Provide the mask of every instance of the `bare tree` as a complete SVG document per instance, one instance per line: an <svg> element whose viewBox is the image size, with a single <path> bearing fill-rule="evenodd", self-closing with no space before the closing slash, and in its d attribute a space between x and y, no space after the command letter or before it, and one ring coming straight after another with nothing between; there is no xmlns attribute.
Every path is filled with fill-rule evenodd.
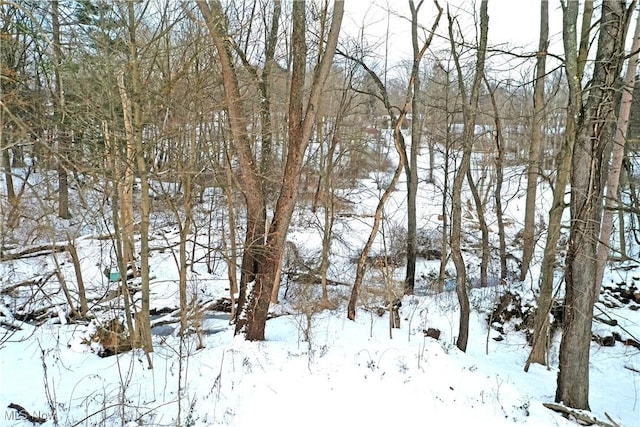
<svg viewBox="0 0 640 427"><path fill-rule="evenodd" d="M593 2L589 0L585 2L582 23L581 43L578 51L577 30L577 23L579 8L579 3L570 1L563 8L563 39L565 58L565 67L569 92L566 118L565 135L556 161L557 167L552 203L549 213L547 235L541 269L539 300L534 323L534 339L531 352L524 368L527 372L531 363L546 364L546 360L549 338L549 314L552 308L553 296L554 278L557 250L557 243L560 236L562 215L566 207L565 196L571 170L571 160L574 147L577 122L582 102L582 87L581 83L584 70L584 59L587 55L588 43L584 41L589 39L591 15L593 8Z"/></svg>
<svg viewBox="0 0 640 427"><path fill-rule="evenodd" d="M528 273L535 247L534 235L535 235L536 202L541 149L543 134L544 113L545 107L544 100L546 65L549 31L548 1L540 1L540 29L539 44L537 56L534 89L534 114L532 120L532 125L527 168L527 188L523 240L523 253L520 280L524 281Z"/></svg>
<svg viewBox="0 0 640 427"><path fill-rule="evenodd" d="M418 13L424 1L420 0L416 6L413 0L408 0L411 11L411 31L413 54L413 59L411 75L413 82L411 102L412 119L411 124L411 143L410 152L408 156L403 142L402 146L408 161L405 168L407 187L407 264L405 282L405 293L412 294L415 286L415 277L417 249L417 233L416 202L418 186L418 156L422 136L423 114L420 108L422 101L422 97L420 73L420 65L422 56L418 38ZM430 46L442 14L442 9L436 0L434 0L438 13L425 44L426 46Z"/></svg>
<svg viewBox="0 0 640 427"><path fill-rule="evenodd" d="M493 89L485 77L485 82L490 97L495 128L494 131L494 137L496 152L495 159L496 181L494 192L495 206L498 229L499 246L500 268L500 279L504 281L507 277L506 235L505 231L504 218L502 199L502 187L504 180L504 162L505 142L503 126L499 108L495 94L497 87Z"/></svg>
<svg viewBox="0 0 640 427"><path fill-rule="evenodd" d="M367 66L363 60L347 54L341 53L345 57L357 63L364 69L375 84L377 98L381 100L391 120L393 127L393 142L399 157L399 161L390 182L384 190L375 209L373 226L367 241L358 258L355 278L348 306L347 317L351 320L355 320L357 301L365 274L367 259L372 246L376 238L381 224L384 207L386 202L394 191L403 168L407 168L407 151L402 128L415 96L413 91L416 87L415 79L419 77L420 63L431 42L441 16L442 10L437 2L438 14L434 21L431 34L422 45L419 50L415 51L409 81L406 89L404 102L400 108L397 118L395 112L398 107L394 107L391 102L389 91L381 79L374 70ZM411 2L413 20L417 26L417 10ZM417 172L414 181L416 188L408 187L408 192L417 191ZM413 247L413 270L415 274L415 241ZM407 172L407 180L411 181L411 172ZM416 151L419 144L414 140ZM417 47L417 32L414 47ZM415 223L415 207L414 205L413 215ZM415 194L412 202L415 205ZM417 150L415 153L417 166ZM415 240L415 227L413 231ZM405 293L407 289L405 281ZM409 289L410 294L413 288Z"/></svg>
<svg viewBox="0 0 640 427"><path fill-rule="evenodd" d="M263 340L265 326L270 300L284 250L287 232L295 204L300 174L305 153L315 122L319 99L326 79L330 70L337 43L345 4L341 1L335 2L323 57L315 69L308 98L305 106L305 88L307 43L306 36L306 2L294 2L292 12L292 71L290 87L288 118L288 145L281 187L268 233L264 233L266 221L266 207L255 159L252 154L238 83L238 79L233 62L231 43L223 10L218 0L198 4L217 49L221 64L231 131L241 169L241 179L246 202L248 227L237 315L236 333L244 333L248 340ZM242 287L251 281L253 286L248 297Z"/></svg>
<svg viewBox="0 0 640 427"><path fill-rule="evenodd" d="M640 48L640 13L637 18L631 49L632 53L628 60L621 98L617 124L614 136L610 168L607 175L605 201L605 206L603 216L597 255L596 288L598 294L602 284L604 269L610 250L611 235L613 230L613 219L615 199L618 195L620 179L627 140L627 133L631 111L632 102ZM620 239L621 253L624 253L624 239ZM620 233L625 235L622 221L620 227Z"/></svg>
<svg viewBox="0 0 640 427"><path fill-rule="evenodd" d="M454 179L452 190L452 219L451 242L451 254L456 270L456 291L460 305L460 322L457 345L460 350L466 351L468 339L470 308L466 287L467 277L466 268L461 249L462 225L462 203L461 199L463 184L469 170L475 131L475 123L477 114L479 94L483 76L486 55L488 24L487 0L482 0L480 7L480 28L474 77L471 88L468 94L465 86L464 77L460 60L460 55L457 50L454 34L454 26L455 18L448 12L449 28L449 34L451 50L458 75L458 87L462 98L464 126L463 133L463 149L462 158Z"/></svg>
<svg viewBox="0 0 640 427"><path fill-rule="evenodd" d="M245 199L247 227L245 237L243 257L241 267L241 277L238 300L238 307L244 307L247 296L247 284L255 281L258 267L261 262L261 250L264 240L266 221L266 207L256 162L252 154L246 119L241 97L238 77L236 73L227 19L219 1L215 0L207 2L199 2L198 5L217 50L217 56L220 62L225 92L225 99L231 136L239 163L239 174L240 188ZM241 314L241 310L236 310L236 322Z"/></svg>
<svg viewBox="0 0 640 427"><path fill-rule="evenodd" d="M67 219L71 218L69 207L69 201L67 167L65 163L66 157L68 153L67 133L64 127L65 107L65 101L62 74L60 70L62 63L62 55L60 29L59 8L59 4L58 0L53 0L51 4L52 8L52 27L54 60L55 88L54 103L59 128L57 132L58 145L58 179L59 183L58 190L58 214L60 218Z"/></svg>
<svg viewBox="0 0 640 427"><path fill-rule="evenodd" d="M589 409L589 362L593 308L598 296L596 255L600 231L604 183L604 154L613 137L616 114L614 107L619 75L623 63L625 35L635 0L627 10L625 2L605 1L601 7L598 43L591 83L587 99L580 110L582 114L577 126L571 165L571 229L566 261L566 291L563 321L563 333L560 349L560 359L556 395L556 401L577 409ZM562 7L566 14L572 7L565 3Z"/></svg>

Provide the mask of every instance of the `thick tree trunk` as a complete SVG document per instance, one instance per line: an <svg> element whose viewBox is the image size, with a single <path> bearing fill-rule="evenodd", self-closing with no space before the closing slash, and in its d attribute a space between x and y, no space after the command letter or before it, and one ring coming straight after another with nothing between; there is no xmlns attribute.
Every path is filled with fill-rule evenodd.
<svg viewBox="0 0 640 427"><path fill-rule="evenodd" d="M258 269L258 274L250 296L245 315L246 323L235 330L245 333L248 340L264 340L264 332L272 291L276 281L286 241L286 236L295 205L298 189L300 172L315 120L320 96L331 67L336 48L344 10L344 1L335 1L331 23L324 54L315 72L309 98L305 109L303 109L304 89L307 47L305 38L306 26L305 20L306 6L304 2L294 2L292 11L293 27L292 39L293 53L293 66L289 105L289 140L281 190L276 206L264 249L264 258Z"/></svg>
<svg viewBox="0 0 640 427"><path fill-rule="evenodd" d="M263 249L265 241L266 217L266 207L257 165L251 151L251 145L248 134L247 121L243 108L238 79L233 61L231 42L227 27L227 20L219 0L197 3L217 50L221 68L225 93L225 99L233 145L238 159L240 188L245 199L247 228L245 236L243 256L241 266L241 278L236 313L236 333L240 332L246 323L246 318L244 314L247 298L247 286L256 280L257 271L264 255Z"/></svg>
<svg viewBox="0 0 640 427"><path fill-rule="evenodd" d="M523 238L523 253L520 280L525 281L535 249L535 232L536 202L541 149L543 135L544 113L545 108L544 101L546 66L546 58L548 46L548 1L540 1L540 33L537 57L534 90L534 114L532 120L532 127L527 170L527 189L525 207L525 214Z"/></svg>
<svg viewBox="0 0 640 427"><path fill-rule="evenodd" d="M603 279L605 265L609 254L611 237L613 230L613 222L614 208L619 192L619 185L627 138L627 133L631 111L631 106L638 63L640 44L640 13L636 22L631 50L632 54L628 61L622 92L617 124L615 134L610 168L607 175L605 205L603 216L597 255L596 288L596 295L599 293ZM620 215L619 225L621 253L622 258L625 259L625 245L623 215Z"/></svg>
<svg viewBox="0 0 640 427"><path fill-rule="evenodd" d="M603 156L612 137L616 114L614 110L616 91L616 83L623 61L625 27L628 22L624 2L607 1L602 4L599 35L592 84L576 139L572 159L571 182L571 231L566 263L566 285L565 308L563 319L563 335L560 347L560 360L556 396L556 401L577 409L589 409L589 359L593 310L597 295L596 273L597 269L596 254L599 236L603 193Z"/></svg>
<svg viewBox="0 0 640 427"><path fill-rule="evenodd" d="M331 24L324 53L315 72L310 95L304 111L303 104L307 44L305 39L306 25L305 20L306 6L304 2L296 2L293 6L293 65L289 105L289 141L281 191L277 201L273 220L269 231L265 250L267 261L262 267L251 297L250 309L247 314L248 322L246 334L248 340L263 340L265 324L269 306L269 300L275 281L280 279L276 275L279 270L278 265L282 257L286 241L286 236L295 204L304 156L316 118L320 95L330 70L336 48L344 10L344 1L335 1Z"/></svg>

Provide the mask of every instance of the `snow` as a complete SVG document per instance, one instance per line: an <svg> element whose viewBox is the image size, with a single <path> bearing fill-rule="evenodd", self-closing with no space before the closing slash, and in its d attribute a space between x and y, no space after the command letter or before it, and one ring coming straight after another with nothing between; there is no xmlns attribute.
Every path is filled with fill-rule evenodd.
<svg viewBox="0 0 640 427"><path fill-rule="evenodd" d="M182 342L176 337L156 337L153 370L147 369L144 356L138 352L100 359L80 342L83 328L76 325L50 325L39 328L29 337L16 337L2 349L2 389L0 401L5 407L12 401L50 418L52 410L47 404L46 385L52 390L56 414L61 425L73 425L88 417L86 425L115 425L129 421L145 425L175 425L178 414L177 399L182 398L182 422L186 425L225 425L248 426L257 424L292 426L303 424L313 426L341 425L438 424L493 426L526 425L530 426L575 425L542 406L542 402L553 402L556 371L533 365L529 373L522 372L528 350L521 336L508 336L504 342L489 341L489 354L485 354L486 327L477 312L472 318L472 337L467 355L453 345L457 319L451 294L433 299L405 298L403 316L414 315L411 323L403 319L403 327L390 339L387 318L360 311L356 322L346 321L343 312L323 312L314 317L312 343L302 342L299 319L294 316L282 316L268 321L266 342L248 342L232 335L232 328L225 320L214 320L208 327L216 326L222 331L206 337L206 348L196 352L194 336ZM638 364L638 353L619 346L606 351L595 344L592 348L591 403L595 414L606 412L623 425L636 426L638 377L621 368L628 363ZM424 336L422 329L424 324L442 329L440 342ZM3 425L30 425L26 422L5 419ZM51 418L45 425L54 425Z"/></svg>
<svg viewBox="0 0 640 427"><path fill-rule="evenodd" d="M550 353L550 367L532 365L528 373L523 370L529 350L524 333L506 327L503 334L487 327L488 314L501 294L511 289L533 306L536 266L529 281L469 290L472 310L468 349L465 354L456 348L459 312L455 292L434 293L429 278L439 269L438 261L421 260L417 267L418 287L415 295L402 298L401 329L389 330L388 313L376 311L375 282L393 287L404 275L401 267L389 277L373 272L366 277L363 299L369 290L370 304L361 304L355 322L346 319L345 304L350 288L336 285L330 289L332 299L339 303L337 310L312 311L309 318L294 311L297 284L282 280L281 303L271 308L278 316L267 321L265 342L249 342L235 335L226 314L205 312L202 319L205 348L198 349L197 335L178 336L176 323L154 328L153 370L139 349L102 359L92 336L99 323L121 315L117 298L91 310L97 321L71 324L65 317L66 302L55 277L43 278L58 263L72 291L76 289L74 268L65 252L0 263L1 289L32 279L37 285L2 294L0 313L0 407L4 408L0 426L30 426L6 406L16 402L34 415L48 419L42 426L106 425L149 426L253 426L257 425L302 426L464 425L473 426L575 426L573 422L541 405L554 401L558 361L559 336L555 336ZM640 426L640 351L617 342L612 348L591 344L590 403L596 418L606 420L606 413L623 427ZM373 177L348 190L355 205L355 215L336 218L330 277L349 284L354 278L352 258L358 254L368 236L379 192ZM89 299L107 295L113 286L102 271L114 263L113 243L97 238L105 230L101 223L74 224L54 220L57 242L69 229L77 248ZM178 236L168 214L155 222L151 258L151 306L155 310L176 309L178 299L178 272L175 255ZM198 245L193 252L199 261L187 274L189 297L208 303L229 295L226 266L219 253L214 254L208 273L205 247ZM321 245L322 216L300 206L288 237L304 259L317 259ZM512 168L505 172L505 214L511 222L508 239L510 243L523 222L522 169ZM594 322L594 333L620 332L624 338L639 335L640 312L604 306L605 295L597 306L620 323L616 327ZM421 184L419 220L420 230L438 230L442 196L439 186ZM404 227L404 180L385 208L385 232ZM608 269L605 283L625 281L630 287L640 274L640 267L632 263L618 269ZM13 318L15 314L50 307L58 314L37 327ZM549 188L541 183L538 207L544 215L550 202ZM464 253L473 279L477 277L477 253ZM378 254L394 243L378 238L372 254ZM152 318L153 325L173 318L165 310ZM441 330L439 341L424 335L429 327ZM206 229L200 227L197 239L207 244ZM495 229L490 199L487 218ZM133 281L134 299L140 299ZM542 237L537 245L539 251L545 242ZM517 254L516 243L509 250ZM43 179L35 173L31 180Z"/></svg>

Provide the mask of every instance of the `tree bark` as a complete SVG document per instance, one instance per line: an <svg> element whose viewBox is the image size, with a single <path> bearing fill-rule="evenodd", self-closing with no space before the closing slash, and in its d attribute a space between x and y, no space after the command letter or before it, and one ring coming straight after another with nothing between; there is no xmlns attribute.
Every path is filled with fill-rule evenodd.
<svg viewBox="0 0 640 427"><path fill-rule="evenodd" d="M563 335L560 347L560 360L556 394L556 401L577 409L589 409L589 360L593 307L597 298L596 255L600 229L604 181L602 174L603 158L612 137L616 114L614 110L616 91L616 82L622 65L624 49L624 35L628 21L624 2L606 0L602 5L599 36L592 82L576 135L571 167L571 230L566 262L566 285L565 308L563 319Z"/></svg>
<svg viewBox="0 0 640 427"><path fill-rule="evenodd" d="M618 191L627 138L627 133L631 111L631 106L638 63L640 47L640 13L636 22L631 50L632 54L629 59L623 85L617 124L614 136L611 164L607 176L606 187L605 204L597 253L596 288L596 296L599 293L603 279L605 265L609 254L611 237L613 230L613 223L614 205L620 202L618 198ZM624 258L625 252L624 227L621 214L619 227L622 238L620 242L621 247L620 251Z"/></svg>
<svg viewBox="0 0 640 427"><path fill-rule="evenodd" d="M420 149L423 122L421 108L422 98L420 72L420 66L423 55L422 50L418 43L418 13L423 3L422 0L416 6L413 0L409 0L409 4L411 12L411 31L413 54L412 72L411 76L413 81L412 87L407 89L411 94L411 110L412 114L411 129L411 147L408 157L405 148L404 139L401 145L408 162L404 165L405 169L407 192L407 262L404 291L408 295L413 294L415 286L415 276L417 252L417 210L416 206L418 185L418 156ZM438 14L435 20L428 38L424 45L430 45L442 13L442 9L436 0L434 1Z"/></svg>
<svg viewBox="0 0 640 427"><path fill-rule="evenodd" d="M470 167L467 170L467 182L473 197L481 233L481 254L480 277L480 282L479 284L482 288L487 286L488 267L489 261L489 231L484 213L485 207L485 203L482 202L476 183L474 181Z"/></svg>
<svg viewBox="0 0 640 427"><path fill-rule="evenodd" d="M331 24L325 48L325 53L315 70L309 97L305 107L303 102L306 61L305 19L306 5L303 1L293 3L293 32L292 36L293 48L293 65L289 104L289 133L287 155L284 169L282 187L277 202L264 249L265 261L260 267L258 277L252 291L247 311L246 338L250 340L264 340L264 331L272 290L277 279L278 265L282 257L286 241L286 236L293 212L299 185L299 178L304 158L304 153L308 145L316 118L319 100L332 64L344 12L344 1L335 1L333 10Z"/></svg>
<svg viewBox="0 0 640 427"><path fill-rule="evenodd" d="M243 103L233 59L231 41L228 32L227 20L219 0L197 3L218 53L218 57L222 71L224 91L231 135L236 154L238 158L240 187L245 201L246 208L247 226L244 243L244 249L241 267L241 278L236 313L236 334L247 324L244 313L247 297L247 286L256 280L256 276L259 265L263 263L266 222L266 207L257 165L251 151L251 144L248 133L246 116L243 110Z"/></svg>

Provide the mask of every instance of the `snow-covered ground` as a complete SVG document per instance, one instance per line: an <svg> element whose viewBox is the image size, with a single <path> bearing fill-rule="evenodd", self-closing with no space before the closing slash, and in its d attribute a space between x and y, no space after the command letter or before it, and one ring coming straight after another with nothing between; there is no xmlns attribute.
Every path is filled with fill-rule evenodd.
<svg viewBox="0 0 640 427"><path fill-rule="evenodd" d="M390 278L371 267L355 322L346 319L345 304L350 288L337 283L329 292L338 309L315 312L308 318L294 309L305 304L305 284L283 281L280 304L273 307L274 317L267 322L265 342L248 342L234 335L225 313L209 311L201 313L205 347L199 350L195 333L180 339L175 322L154 328L153 369L148 369L147 357L139 350L102 358L91 339L96 323L66 323L66 303L56 277L48 274L58 265L72 291L77 287L73 265L66 251L0 263L2 298L0 322L0 425L19 426L33 425L7 406L14 403L46 421L42 426L116 426L120 425L181 426L229 425L234 426L387 426L392 425L567 426L576 424L541 405L554 401L559 339L556 335L550 354L550 368L533 365L527 374L523 370L529 349L523 332L506 323L503 333L487 326L488 315L500 296L509 289L532 301L537 272L534 267L530 280L469 291L473 309L467 353L460 352L455 345L458 328L458 303L454 292L433 293L431 278L438 270L438 261L419 260L416 295L402 298L401 329L389 329L388 313L378 310L377 289L402 280L404 268L397 268ZM613 347L602 347L594 342L591 347L590 396L591 410L600 421L610 418L624 427L640 426L640 350L617 341ZM360 181L358 189L348 190L355 212L337 219L329 275L339 283L352 282L355 267L352 261L367 239L378 192L374 179ZM68 230L78 251L88 296L93 302L114 289L102 271L114 263L113 243L97 237L105 231L100 214L84 215L85 220L55 221L55 242ZM157 217L151 244L151 299L155 325L172 317L163 310L178 306L178 272L175 255L178 234L168 214ZM204 248L198 245L193 253L198 261L188 276L190 295L204 303L228 296L225 265L219 253L211 258L212 273L208 273ZM288 237L304 260L317 260L321 243L321 213L314 215L301 204ZM514 236L522 228L524 203L522 169L507 169L504 190L509 250L517 258L520 254ZM442 193L440 185L420 184L418 223L422 233L439 235ZM594 322L594 334L618 333L622 339L640 335L640 311L605 306L606 298L596 306L617 321L617 327ZM402 182L385 209L386 242L379 238L374 254L394 246L392 230L404 228L405 192ZM630 263L608 269L605 284L625 282L628 286L640 284L640 266ZM61 313L37 327L12 319L13 314L41 309ZM118 298L90 308L100 322L121 314ZM538 209L544 219L550 198L548 187L541 184ZM464 253L472 276L478 275L478 249ZM465 241L472 246L476 235L474 211L467 212L468 236ZM489 196L487 210L489 224L496 233L493 199ZM438 341L424 335L429 327L442 331ZM197 240L204 245L211 233L200 227ZM10 288L32 280L33 284ZM498 275L494 264L490 274Z"/></svg>

